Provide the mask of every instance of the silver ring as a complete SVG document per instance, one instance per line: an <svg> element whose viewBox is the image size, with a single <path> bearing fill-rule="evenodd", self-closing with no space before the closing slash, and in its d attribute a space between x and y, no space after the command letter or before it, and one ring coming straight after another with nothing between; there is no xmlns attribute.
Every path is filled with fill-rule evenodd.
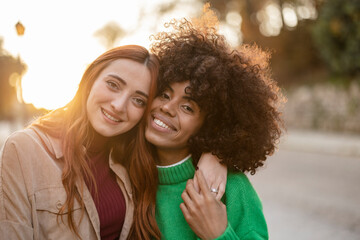
<svg viewBox="0 0 360 240"><path fill-rule="evenodd" d="M209 190L213 193L217 193L216 194L218 193L218 189L214 188L212 188Z"/></svg>

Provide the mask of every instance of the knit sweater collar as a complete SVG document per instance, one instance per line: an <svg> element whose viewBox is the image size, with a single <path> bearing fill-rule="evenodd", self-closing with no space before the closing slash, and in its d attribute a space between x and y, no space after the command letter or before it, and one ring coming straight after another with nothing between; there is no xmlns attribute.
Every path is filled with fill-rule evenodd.
<svg viewBox="0 0 360 240"><path fill-rule="evenodd" d="M159 184L162 185L176 184L179 183L186 181L189 179L193 178L195 171L194 165L193 165L191 156L187 160L182 163L178 165L166 168L158 168L159 180Z"/></svg>

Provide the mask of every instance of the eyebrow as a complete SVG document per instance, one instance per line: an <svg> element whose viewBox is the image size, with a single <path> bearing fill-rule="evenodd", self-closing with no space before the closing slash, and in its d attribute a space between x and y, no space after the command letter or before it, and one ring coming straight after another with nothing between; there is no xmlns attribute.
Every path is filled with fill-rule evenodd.
<svg viewBox="0 0 360 240"><path fill-rule="evenodd" d="M171 88L172 87L168 85L168 86L165 87L165 91L167 87L171 92L173 92L175 91Z"/></svg>
<svg viewBox="0 0 360 240"><path fill-rule="evenodd" d="M196 103L196 102L192 97L188 96L183 96L182 98L193 102Z"/></svg>
<svg viewBox="0 0 360 240"><path fill-rule="evenodd" d="M116 79L122 83L122 84L127 85L126 81L125 81L120 77L116 75L112 74L109 74L107 75Z"/></svg>
<svg viewBox="0 0 360 240"><path fill-rule="evenodd" d="M182 98L187 100L192 101L196 103L196 102L190 95L190 94L185 92L185 94L188 94L182 97ZM174 90L169 86L166 87L172 92L174 92Z"/></svg>
<svg viewBox="0 0 360 240"><path fill-rule="evenodd" d="M138 91L137 89L136 93L145 97L148 98L148 95L145 93L141 91Z"/></svg>
<svg viewBox="0 0 360 240"><path fill-rule="evenodd" d="M111 74L107 75L116 79L122 83L122 84L127 85L126 81L122 79L122 78L118 76L113 74ZM148 95L145 93L141 91L138 90L134 92L136 92L136 93L145 97L148 98Z"/></svg>

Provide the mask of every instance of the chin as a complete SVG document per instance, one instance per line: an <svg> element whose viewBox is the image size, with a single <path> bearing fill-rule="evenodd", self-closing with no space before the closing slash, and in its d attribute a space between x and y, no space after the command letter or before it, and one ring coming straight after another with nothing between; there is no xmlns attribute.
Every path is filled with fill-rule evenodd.
<svg viewBox="0 0 360 240"><path fill-rule="evenodd" d="M146 131L145 133L145 137L148 142L152 144L156 147L158 147L162 141L162 139L159 139L159 137L150 132Z"/></svg>

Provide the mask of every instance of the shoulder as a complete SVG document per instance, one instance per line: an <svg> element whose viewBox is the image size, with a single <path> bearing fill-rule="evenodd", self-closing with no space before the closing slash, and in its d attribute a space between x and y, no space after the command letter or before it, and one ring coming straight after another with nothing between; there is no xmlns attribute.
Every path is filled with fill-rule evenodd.
<svg viewBox="0 0 360 240"><path fill-rule="evenodd" d="M237 201L241 199L245 201L246 202L250 202L258 205L262 205L261 204L259 197L247 176L243 173L228 173L227 183L226 188L226 195L227 201L232 199Z"/></svg>
<svg viewBox="0 0 360 240"><path fill-rule="evenodd" d="M261 201L251 183L246 175L242 173L229 173L224 200L227 209L228 219L240 239L268 239L267 226L264 215Z"/></svg>
<svg viewBox="0 0 360 240"><path fill-rule="evenodd" d="M244 173L238 172L237 173L229 172L227 178L227 188L235 189L239 189L243 191L246 191L253 190L253 187L247 176Z"/></svg>
<svg viewBox="0 0 360 240"><path fill-rule="evenodd" d="M35 143L37 138L36 133L31 129L22 129L24 130L20 130L13 133L5 140L3 147L6 149L11 146L15 146L20 144L26 146L32 143Z"/></svg>
<svg viewBox="0 0 360 240"><path fill-rule="evenodd" d="M47 135L43 132L37 129L36 130L32 128L28 128L26 129L17 131L11 134L6 140L0 152L0 156L3 160L8 158L27 159L39 159L43 154L41 153L47 153L50 145L50 140Z"/></svg>
<svg viewBox="0 0 360 240"><path fill-rule="evenodd" d="M20 146L23 148L30 148L34 146L39 144L39 138L33 129L27 128L29 129L25 129L17 131L11 134L5 141L5 142L3 146L4 150L8 149L9 148L18 148L16 147Z"/></svg>

